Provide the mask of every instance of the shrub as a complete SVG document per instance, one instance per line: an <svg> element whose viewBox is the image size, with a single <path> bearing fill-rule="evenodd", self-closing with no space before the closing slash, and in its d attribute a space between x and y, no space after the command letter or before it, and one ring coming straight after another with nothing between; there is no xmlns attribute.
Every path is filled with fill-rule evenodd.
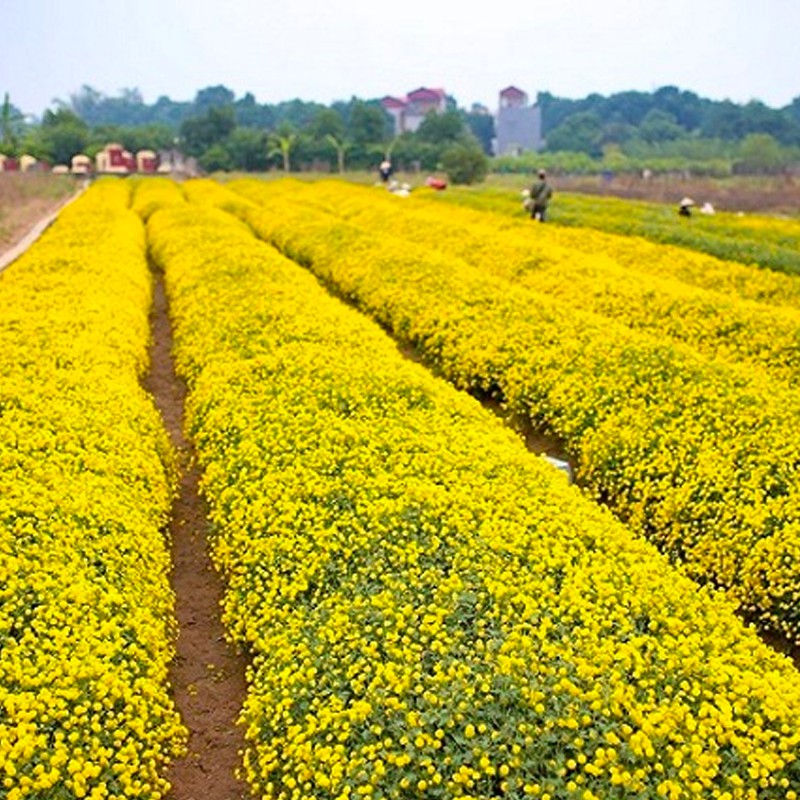
<svg viewBox="0 0 800 800"><path fill-rule="evenodd" d="M444 150L441 160L442 167L453 184L471 184L483 181L488 171L488 160L479 146L458 143L450 146Z"/></svg>

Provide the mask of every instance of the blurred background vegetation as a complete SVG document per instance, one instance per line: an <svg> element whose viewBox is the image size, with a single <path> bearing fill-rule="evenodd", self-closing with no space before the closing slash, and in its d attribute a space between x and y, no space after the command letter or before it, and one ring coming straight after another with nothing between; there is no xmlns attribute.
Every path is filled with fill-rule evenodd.
<svg viewBox="0 0 800 800"><path fill-rule="evenodd" d="M709 100L668 85L653 92L628 91L606 96L594 94L579 100L560 98L544 91L537 95L546 147L540 152L493 158L494 116L484 107L461 108L449 97L449 111L427 117L417 132L394 137L391 119L378 100L351 99L327 105L298 99L274 104L260 104L250 92L237 99L234 92L222 85L200 89L192 101L182 102L163 96L148 104L137 89L126 89L113 98L86 86L37 118L25 115L5 96L0 119L0 152L12 156L28 153L51 164L66 163L76 153L94 154L112 140L132 151L177 149L195 158L204 171L315 171L374 170L387 154L403 172L445 171L457 183L479 182L487 173L526 174L542 167L557 175L687 174L719 178L741 175L800 174L800 96L779 110L754 100L746 104Z"/></svg>

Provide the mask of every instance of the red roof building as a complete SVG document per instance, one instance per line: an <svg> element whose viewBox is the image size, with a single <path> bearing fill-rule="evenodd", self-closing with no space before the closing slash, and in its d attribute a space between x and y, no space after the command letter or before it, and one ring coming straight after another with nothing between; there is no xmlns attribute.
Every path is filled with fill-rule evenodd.
<svg viewBox="0 0 800 800"><path fill-rule="evenodd" d="M407 100L390 96L386 96L381 100L381 104L386 110L395 109L405 109L407 105Z"/></svg>
<svg viewBox="0 0 800 800"><path fill-rule="evenodd" d="M413 132L417 130L428 113L443 113L447 107L447 99L444 89L421 87L410 92L404 97L385 96L381 101L381 105L394 119L396 136L406 131Z"/></svg>
<svg viewBox="0 0 800 800"><path fill-rule="evenodd" d="M514 86L509 86L499 92L500 108L520 107L524 107L528 105L528 94Z"/></svg>

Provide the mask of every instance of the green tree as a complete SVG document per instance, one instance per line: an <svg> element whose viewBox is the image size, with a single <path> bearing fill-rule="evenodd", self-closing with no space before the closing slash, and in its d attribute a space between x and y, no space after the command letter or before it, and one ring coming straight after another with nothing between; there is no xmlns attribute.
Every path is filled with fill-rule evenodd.
<svg viewBox="0 0 800 800"><path fill-rule="evenodd" d="M381 107L362 101L357 101L350 110L347 137L357 145L375 144L385 142L387 138L387 116Z"/></svg>
<svg viewBox="0 0 800 800"><path fill-rule="evenodd" d="M340 113L332 108L324 108L317 111L306 128L306 132L314 139L321 141L330 136L334 137L338 140L343 140L345 137L345 123Z"/></svg>
<svg viewBox="0 0 800 800"><path fill-rule="evenodd" d="M493 142L496 134L495 129L494 118L491 114L484 112L474 112L467 112L465 116L465 123L472 134L480 143L485 154L491 154Z"/></svg>
<svg viewBox="0 0 800 800"><path fill-rule="evenodd" d="M547 139L547 150L552 151L565 150L575 152L582 152L594 156L600 156L603 133L602 125L598 116L593 112L578 112L566 118L563 123L548 134Z"/></svg>
<svg viewBox="0 0 800 800"><path fill-rule="evenodd" d="M623 153L619 145L613 144L606 144L603 149L602 167L604 171L616 173L622 173L630 171L631 167L630 159Z"/></svg>
<svg viewBox="0 0 800 800"><path fill-rule="evenodd" d="M348 147L348 143L343 140L345 139L339 139L332 134L327 134L326 139L336 151L337 165L338 173L343 174L345 170L345 158Z"/></svg>
<svg viewBox="0 0 800 800"><path fill-rule="evenodd" d="M456 142L446 147L441 156L441 164L449 179L454 184L472 184L484 180L488 171L488 160L478 142L475 140L471 142Z"/></svg>
<svg viewBox="0 0 800 800"><path fill-rule="evenodd" d="M322 108L315 112L311 120L303 132L308 140L307 147L312 162L327 161L334 159L339 173L344 173L345 155L350 146L346 138L345 122L340 112L332 108Z"/></svg>
<svg viewBox="0 0 800 800"><path fill-rule="evenodd" d="M137 126L119 126L103 125L92 128L90 135L90 143L87 147L87 152L92 155L111 142L119 142L128 150L134 153L144 149L148 149L156 151L168 149L173 147L176 134L169 126L162 124L149 124Z"/></svg>
<svg viewBox="0 0 800 800"><path fill-rule="evenodd" d="M233 91L223 85L217 85L199 90L196 94L194 101L195 113L200 116L213 108L232 106L235 100L235 95Z"/></svg>
<svg viewBox="0 0 800 800"><path fill-rule="evenodd" d="M605 144L615 144L620 145L630 141L638 136L639 130L637 127L629 123L616 121L608 123L603 126L602 139Z"/></svg>
<svg viewBox="0 0 800 800"><path fill-rule="evenodd" d="M88 85L84 84L79 91L70 96L69 107L82 119L88 124L96 124L102 120L98 119L98 111L102 106L106 98L101 92Z"/></svg>
<svg viewBox="0 0 800 800"><path fill-rule="evenodd" d="M671 114L674 120L686 131L694 131L699 128L703 120L707 108L711 101L705 101L693 92L683 91L674 86L665 86L656 90L652 97L655 109Z"/></svg>
<svg viewBox="0 0 800 800"><path fill-rule="evenodd" d="M192 105L188 102L176 102L171 100L167 96L161 95L152 106L149 107L149 120L153 123L161 123L166 124L177 131L183 121L191 116L192 110Z"/></svg>
<svg viewBox="0 0 800 800"><path fill-rule="evenodd" d="M436 145L447 145L455 143L461 140L467 132L464 121L459 113L455 111L447 111L442 113L429 112L421 123L417 131L417 135L420 141L427 142Z"/></svg>
<svg viewBox="0 0 800 800"><path fill-rule="evenodd" d="M0 151L5 155L17 155L17 147L20 136L23 130L23 118L21 113L11 104L8 91L6 92L0 113Z"/></svg>
<svg viewBox="0 0 800 800"><path fill-rule="evenodd" d="M281 157L283 171L287 173L291 171L291 156L293 149L298 141L298 133L287 122L278 127L276 131L269 136L268 143L268 155L271 157L278 155Z"/></svg>
<svg viewBox="0 0 800 800"><path fill-rule="evenodd" d="M84 152L89 142L89 130L87 125L72 111L64 106L54 111L48 109L44 114L40 131L39 142L33 145L39 151L32 154L51 161L54 163L69 165L73 156Z"/></svg>
<svg viewBox="0 0 800 800"><path fill-rule="evenodd" d="M258 104L253 94L249 92L234 103L236 124L239 126L264 129L270 129L274 127L276 123L276 117L274 109L270 106Z"/></svg>
<svg viewBox="0 0 800 800"><path fill-rule="evenodd" d="M69 103L64 105L75 113L90 126L113 124L123 126L133 126L147 123L153 121L148 108L139 89L135 88L121 89L119 97L108 97L90 86L84 85L77 93L70 95Z"/></svg>
<svg viewBox="0 0 800 800"><path fill-rule="evenodd" d="M420 141L418 137L410 132L406 132L393 140L391 147L391 159L397 165L403 165L405 169L432 171L437 169L441 160L441 148L426 142Z"/></svg>
<svg viewBox="0 0 800 800"><path fill-rule="evenodd" d="M705 118L701 129L702 135L712 138L734 141L743 138L746 132L743 108L728 100L712 105Z"/></svg>
<svg viewBox="0 0 800 800"><path fill-rule="evenodd" d="M638 125L653 108L653 99L650 94L638 91L625 91L614 94L607 98L598 98L594 109L586 109L595 111L598 115L607 120L634 125Z"/></svg>
<svg viewBox="0 0 800 800"><path fill-rule="evenodd" d="M303 130L310 122L319 110L325 108L322 104L300 100L301 99L295 99L282 102L273 107L274 111L275 125L278 126L284 123L290 125L298 131Z"/></svg>
<svg viewBox="0 0 800 800"><path fill-rule="evenodd" d="M686 134L686 131L678 125L673 115L667 112L656 109L653 109L646 114L639 127L639 135L646 141L652 143L674 140Z"/></svg>
<svg viewBox="0 0 800 800"><path fill-rule="evenodd" d="M213 145L223 142L233 131L236 126L233 107L229 106L222 107L212 107L208 109L204 116L191 118L184 121L180 128L180 133L183 149L188 155L199 157Z"/></svg>
<svg viewBox="0 0 800 800"><path fill-rule="evenodd" d="M262 131L253 128L237 127L224 142L224 146L230 158L232 168L247 171L265 171L268 166L267 135Z"/></svg>
<svg viewBox="0 0 800 800"><path fill-rule="evenodd" d="M784 153L776 139L771 134L755 133L745 137L740 146L740 156L736 163L736 169L741 172L750 173L774 173L780 171L785 165Z"/></svg>
<svg viewBox="0 0 800 800"><path fill-rule="evenodd" d="M218 142L213 144L202 153L198 160L199 165L207 172L230 171L234 166L233 160L227 149L223 144Z"/></svg>
<svg viewBox="0 0 800 800"><path fill-rule="evenodd" d="M771 109L762 102L754 100L747 103L742 109L744 130L746 134L753 133L761 133L770 134L781 144L792 144L798 141L797 135L798 127L791 115L782 110Z"/></svg>

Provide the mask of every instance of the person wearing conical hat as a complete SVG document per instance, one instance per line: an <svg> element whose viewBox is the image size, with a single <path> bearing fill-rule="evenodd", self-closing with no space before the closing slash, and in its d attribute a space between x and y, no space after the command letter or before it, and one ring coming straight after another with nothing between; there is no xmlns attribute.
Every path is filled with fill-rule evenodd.
<svg viewBox="0 0 800 800"><path fill-rule="evenodd" d="M694 201L688 197L684 197L680 202L678 211L679 215L686 217L691 217L691 207L694 206Z"/></svg>

